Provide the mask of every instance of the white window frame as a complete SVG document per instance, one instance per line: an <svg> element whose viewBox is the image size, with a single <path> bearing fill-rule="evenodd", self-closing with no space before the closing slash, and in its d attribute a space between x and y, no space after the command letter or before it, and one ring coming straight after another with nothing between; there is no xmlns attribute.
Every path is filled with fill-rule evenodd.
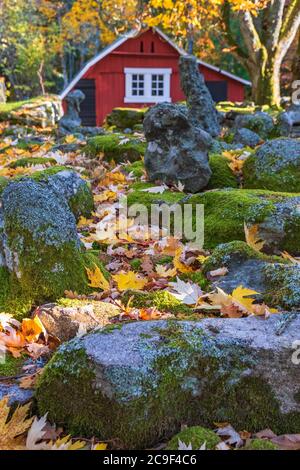
<svg viewBox="0 0 300 470"><path fill-rule="evenodd" d="M170 81L172 72L172 68L124 68L125 78L125 92L124 103L150 103L171 102L170 89ZM132 96L132 75L144 74L144 96ZM164 92L163 96L152 96L152 75L164 75Z"/></svg>

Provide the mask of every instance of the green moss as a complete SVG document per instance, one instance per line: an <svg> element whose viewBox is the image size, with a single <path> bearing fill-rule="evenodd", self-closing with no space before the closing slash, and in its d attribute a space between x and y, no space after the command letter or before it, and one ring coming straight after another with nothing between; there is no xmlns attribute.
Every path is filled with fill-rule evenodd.
<svg viewBox="0 0 300 470"><path fill-rule="evenodd" d="M174 436L169 442L165 450L178 450L179 445L179 441L187 445L192 444L192 450L199 450L204 443L207 450L213 450L220 441L220 438L212 431L208 429L204 428L200 426L194 426L189 428L185 429Z"/></svg>
<svg viewBox="0 0 300 470"><path fill-rule="evenodd" d="M213 252L211 256L203 263L203 272L206 273L212 270L217 269L224 266L228 267L233 260L242 262L251 259L255 259L273 263L274 262L282 262L284 258L273 256L269 256L262 253L256 251L249 246L246 242L240 241L234 241L228 243L222 244L216 247Z"/></svg>
<svg viewBox="0 0 300 470"><path fill-rule="evenodd" d="M89 182L85 185L81 185L75 195L69 199L69 205L71 210L75 216L77 222L82 215L87 218L90 217L94 209L94 203L93 196Z"/></svg>
<svg viewBox="0 0 300 470"><path fill-rule="evenodd" d="M5 188L9 182L9 180L7 178L0 176L0 197L2 193Z"/></svg>
<svg viewBox="0 0 300 470"><path fill-rule="evenodd" d="M194 204L204 204L204 247L210 249L215 247L219 244L225 243L236 240L245 241L244 224L253 225L263 222L275 209L275 203L284 200L285 197L289 197L288 193L278 193L259 190L224 190L214 191L192 196L187 203ZM196 220L193 218L194 230L196 225Z"/></svg>
<svg viewBox="0 0 300 470"><path fill-rule="evenodd" d="M44 245L41 249L38 243L33 244L27 239L26 246L35 246L35 250L31 249L27 251L25 257L21 256L19 269L23 276L19 279L13 273L9 273L5 268L0 268L0 310L14 314L16 318L20 319L27 315L33 307L51 301L55 301L63 296L66 290L70 290L75 291L80 294L91 294L95 289L90 288L85 268L94 269L95 265L100 267L103 271L104 275L107 275L98 258L92 253L80 251L69 243L57 250L53 250L50 246L47 252ZM55 260L60 260L60 263L55 263Z"/></svg>
<svg viewBox="0 0 300 470"><path fill-rule="evenodd" d="M212 176L206 189L226 188L227 187L238 188L238 183L236 178L229 166L229 160L221 155L211 155L209 159L210 166L212 171Z"/></svg>
<svg viewBox="0 0 300 470"><path fill-rule="evenodd" d="M4 363L0 362L0 376L7 377L11 377L16 376L20 374L25 361L23 357L18 358L14 358L9 352L5 356L5 361Z"/></svg>
<svg viewBox="0 0 300 470"><path fill-rule="evenodd" d="M287 165L279 171L274 172L266 171L267 172L260 171L258 172L256 168L256 156L254 155L248 158L243 166L244 186L246 188L251 188L266 189L274 191L279 191L283 186L287 192L295 193L300 192L300 165ZM274 161L276 161L276 155L274 155Z"/></svg>
<svg viewBox="0 0 300 470"><path fill-rule="evenodd" d="M186 281L192 281L192 282L197 284L204 290L206 290L209 284L208 281L203 273L204 272L198 271L197 272L185 273L183 273L178 276L181 280Z"/></svg>
<svg viewBox="0 0 300 470"><path fill-rule="evenodd" d="M82 151L91 157L96 157L102 154L104 154L105 159L117 162L123 162L130 161L132 162L140 160L144 154L146 149L146 144L137 138L131 136L118 134L108 134L110 135L97 136L89 139L87 144Z"/></svg>
<svg viewBox="0 0 300 470"><path fill-rule="evenodd" d="M266 451L279 450L277 445L273 444L271 441L264 439L254 439L250 441L250 442L246 447L241 449L241 450L260 451Z"/></svg>
<svg viewBox="0 0 300 470"><path fill-rule="evenodd" d="M148 108L115 108L106 118L106 124L120 130L123 130L127 128L133 129L137 125L142 124L144 117L145 113L147 112Z"/></svg>
<svg viewBox="0 0 300 470"><path fill-rule="evenodd" d="M38 157L32 157L30 158L22 158L13 162L12 162L7 166L10 168L17 169L15 168L24 167L28 167L36 165L45 165L52 166L56 165L56 160L52 158Z"/></svg>
<svg viewBox="0 0 300 470"><path fill-rule="evenodd" d="M135 162L125 166L124 168L126 172L131 173L132 173L135 178L139 178L143 176L145 172L145 169L143 160L141 160L136 162Z"/></svg>
<svg viewBox="0 0 300 470"><path fill-rule="evenodd" d="M153 183L135 183L131 186L131 190L128 194L128 206L135 204L140 204L144 205L149 209L151 209L151 204L155 204L159 203L164 202L168 204L172 204L180 201L184 196L182 193L167 191L161 194L155 194L141 191L144 189L150 188L154 186Z"/></svg>
<svg viewBox="0 0 300 470"><path fill-rule="evenodd" d="M126 305L132 296L131 306L139 308L143 308L156 307L159 311L172 313L178 315L182 317L189 318L194 314L191 308L183 304L168 292L167 291L145 292L131 290L127 290L124 294L122 299L124 304Z"/></svg>
<svg viewBox="0 0 300 470"><path fill-rule="evenodd" d="M134 259L130 261L130 265L133 270L137 272L139 271L142 263L142 260L140 259Z"/></svg>
<svg viewBox="0 0 300 470"><path fill-rule="evenodd" d="M268 289L266 300L270 304L279 306L287 310L298 310L300 306L300 268L296 265L287 265L280 263L274 264L265 267L264 272Z"/></svg>

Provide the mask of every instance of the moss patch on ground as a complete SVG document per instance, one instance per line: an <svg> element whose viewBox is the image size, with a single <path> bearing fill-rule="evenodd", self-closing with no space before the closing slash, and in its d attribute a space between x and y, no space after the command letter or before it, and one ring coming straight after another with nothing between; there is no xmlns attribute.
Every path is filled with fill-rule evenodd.
<svg viewBox="0 0 300 470"><path fill-rule="evenodd" d="M178 450L179 445L179 441L187 445L191 444L193 450L199 450L203 444L207 450L213 450L216 446L221 440L212 430L207 429L200 426L194 426L189 428L185 429L177 434L171 439L167 445L166 450Z"/></svg>
<svg viewBox="0 0 300 470"><path fill-rule="evenodd" d="M238 182L236 177L232 171L229 166L229 160L221 155L213 154L215 155L210 155L209 159L209 163L212 171L212 176L206 189L213 189L230 187L233 188L238 188Z"/></svg>
<svg viewBox="0 0 300 470"><path fill-rule="evenodd" d="M38 165L53 166L57 164L56 160L52 158L38 157L32 157L30 158L22 158L10 163L7 167L14 169L21 167L28 167Z"/></svg>
<svg viewBox="0 0 300 470"><path fill-rule="evenodd" d="M106 118L106 125L115 128L119 130L132 129L136 126L142 124L145 114L149 108L115 108Z"/></svg>
<svg viewBox="0 0 300 470"><path fill-rule="evenodd" d="M106 135L98 136L89 139L87 145L83 148L83 152L93 158L101 156L103 153L105 160L114 161L117 163L129 161L133 162L140 160L145 153L146 149L146 144L139 139L131 136L118 134L110 134Z"/></svg>
<svg viewBox="0 0 300 470"><path fill-rule="evenodd" d="M12 377L17 375L21 373L24 363L25 359L22 357L18 358L14 358L10 353L7 353L5 357L4 362L0 362L0 376L7 377Z"/></svg>

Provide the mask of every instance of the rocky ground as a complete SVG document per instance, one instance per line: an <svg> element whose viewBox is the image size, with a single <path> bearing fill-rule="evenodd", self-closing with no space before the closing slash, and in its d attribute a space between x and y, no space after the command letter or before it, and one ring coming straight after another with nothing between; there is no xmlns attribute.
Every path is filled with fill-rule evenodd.
<svg viewBox="0 0 300 470"><path fill-rule="evenodd" d="M143 126L145 111L116 110L108 117L104 135L88 136L80 131L64 136L59 135L55 123L56 103L27 120L25 110L2 113L0 128L0 311L0 349L5 359L0 365L0 386L1 406L7 413L21 403L24 438L19 443L13 434L2 444L2 448L17 447L114 448L273 449L300 448L300 390L297 348L300 304L300 144L291 115L226 103L218 109L223 113L221 137L212 138L192 127L183 107L173 111L168 105L148 113ZM150 208L151 204L204 205L204 245L201 249L162 231L159 242L149 235L147 226L139 227L133 217L121 218L117 229L113 217L122 196L127 196L129 208L138 203ZM167 155L173 144L184 162L157 159L159 147ZM74 438L62 442L61 436L71 434ZM28 408L35 421L25 419ZM177 132L166 132L170 127Z"/></svg>

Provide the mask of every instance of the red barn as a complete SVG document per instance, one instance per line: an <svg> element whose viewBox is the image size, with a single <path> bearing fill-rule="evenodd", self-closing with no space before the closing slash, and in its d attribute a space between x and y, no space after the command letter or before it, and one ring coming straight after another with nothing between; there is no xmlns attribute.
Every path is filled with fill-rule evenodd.
<svg viewBox="0 0 300 470"><path fill-rule="evenodd" d="M177 102L185 99L181 89L178 65L179 56L187 54L157 27L142 32L135 30L124 36L119 37L116 41L102 51L87 63L61 94L62 100L73 89L81 89L87 97L81 106L81 114L83 125L92 126L101 126L106 116L116 107L143 107L162 102ZM243 101L245 96L245 85L250 87L251 83L230 73L198 60L200 70L215 101Z"/></svg>

